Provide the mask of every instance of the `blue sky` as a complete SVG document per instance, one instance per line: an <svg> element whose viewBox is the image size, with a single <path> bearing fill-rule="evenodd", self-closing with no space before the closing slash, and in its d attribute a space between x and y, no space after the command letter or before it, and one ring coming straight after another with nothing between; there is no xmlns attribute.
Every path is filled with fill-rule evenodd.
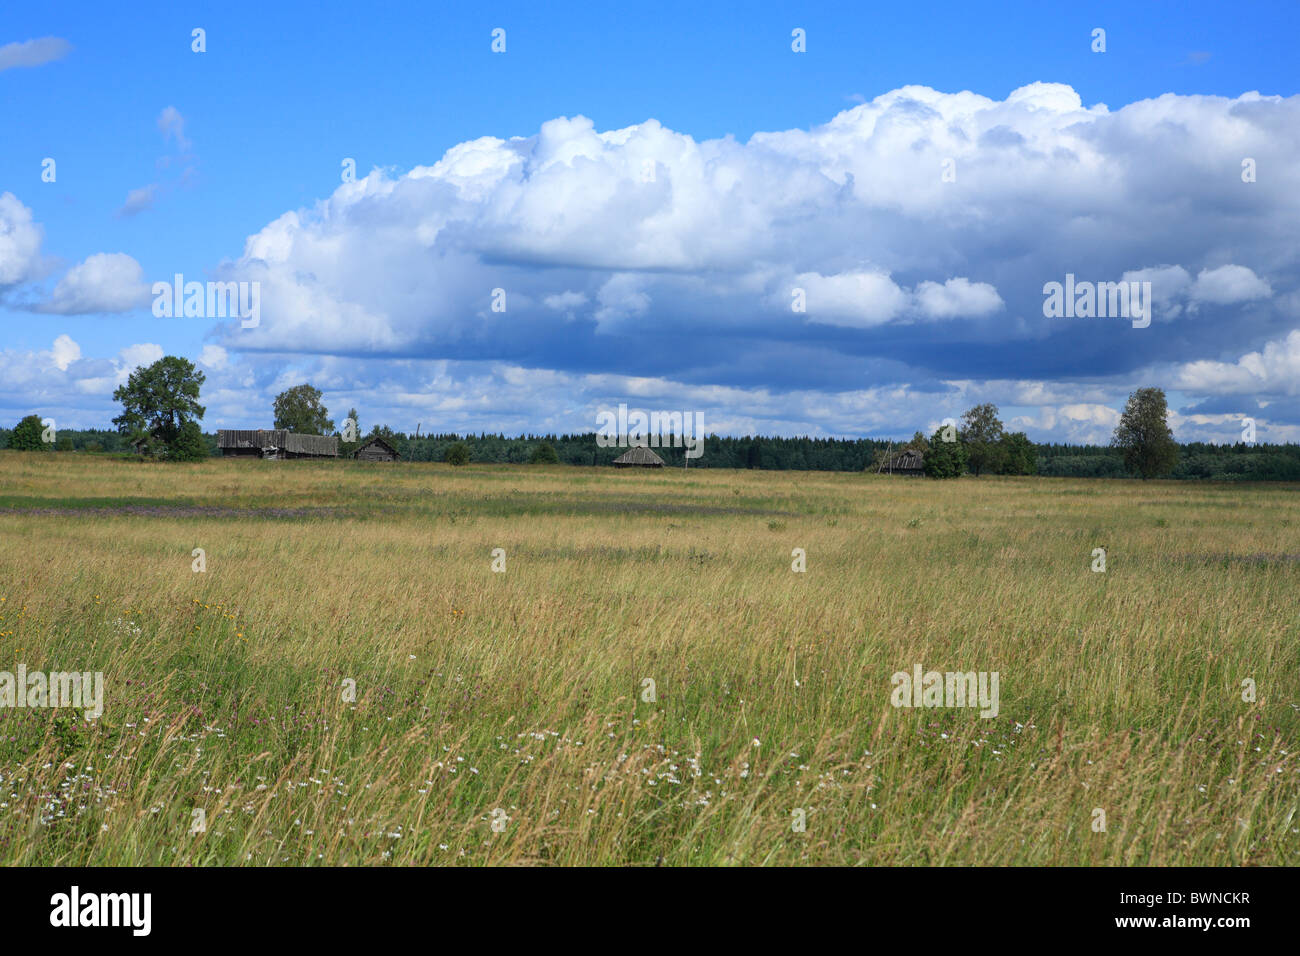
<svg viewBox="0 0 1300 956"><path fill-rule="evenodd" d="M700 410L711 431L904 437L987 400L1037 440L1105 440L1129 390L1154 383L1169 390L1178 438L1236 441L1244 414L1258 420L1260 440L1300 440L1300 191L1295 2L1097 4L708 5L660 3L601 13L581 4L501 4L463 11L418 4L134 4L127 13L81 2L0 13L0 422L38 411L67 427L105 425L116 411L110 392L138 364L171 352L202 362L208 428L269 426L271 398L301 380L323 387L330 410L405 430L590 431L601 407ZM1152 280L1156 303L1150 328L1110 319L1046 319L1041 287L1068 274L1095 281ZM155 318L149 286L179 273L187 279L260 282L261 324L252 330L218 317ZM355 159L358 183L341 182L343 159ZM793 28L806 30L806 53L791 51ZM206 52L191 51L193 28L206 30ZM1244 158L1257 161L1257 181L1242 182ZM506 52L491 52L496 27L506 30ZM1105 29L1106 52L1092 51L1094 28ZM41 181L44 159L55 160L55 181ZM803 289L807 311L792 310L793 289ZM505 312L493 312L493 289L504 290Z"/></svg>

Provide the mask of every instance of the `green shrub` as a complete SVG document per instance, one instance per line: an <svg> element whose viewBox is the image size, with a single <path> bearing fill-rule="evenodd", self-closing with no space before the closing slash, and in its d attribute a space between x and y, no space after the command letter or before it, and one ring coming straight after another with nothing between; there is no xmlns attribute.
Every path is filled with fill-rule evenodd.
<svg viewBox="0 0 1300 956"><path fill-rule="evenodd" d="M198 424L192 421L188 421L183 424L178 431L177 437L170 445L165 453L166 460L174 461L200 461L208 457L207 443Z"/></svg>
<svg viewBox="0 0 1300 956"><path fill-rule="evenodd" d="M529 458L529 464L558 464L559 460L558 453L552 444L548 442L542 442L533 448L532 452Z"/></svg>
<svg viewBox="0 0 1300 956"><path fill-rule="evenodd" d="M16 425L9 439L9 447L16 450L31 451L49 450L49 444L42 441L43 426L39 415L33 414L25 417Z"/></svg>

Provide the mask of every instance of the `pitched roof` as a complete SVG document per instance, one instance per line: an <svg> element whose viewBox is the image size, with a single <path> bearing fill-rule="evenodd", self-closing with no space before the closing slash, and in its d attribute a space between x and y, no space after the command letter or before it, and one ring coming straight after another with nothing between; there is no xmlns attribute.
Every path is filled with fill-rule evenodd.
<svg viewBox="0 0 1300 956"><path fill-rule="evenodd" d="M660 466L664 465L664 460L647 446L634 446L614 461L614 465L627 465Z"/></svg>
<svg viewBox="0 0 1300 956"><path fill-rule="evenodd" d="M283 429L277 430L266 430L262 429L250 430L220 429L218 433L218 447L223 448L259 448L273 446L279 448L283 448L289 432Z"/></svg>
<svg viewBox="0 0 1300 956"><path fill-rule="evenodd" d="M293 433L287 433L284 448L289 453L331 456L338 456L338 436L330 436L308 435Z"/></svg>
<svg viewBox="0 0 1300 956"><path fill-rule="evenodd" d="M909 449L894 457L887 463L886 468L892 470L921 470L925 466L922 453Z"/></svg>
<svg viewBox="0 0 1300 956"><path fill-rule="evenodd" d="M376 436L369 439L359 446L353 454L355 456L368 447L372 445L381 445L391 454L395 456L400 457L397 449L381 437Z"/></svg>

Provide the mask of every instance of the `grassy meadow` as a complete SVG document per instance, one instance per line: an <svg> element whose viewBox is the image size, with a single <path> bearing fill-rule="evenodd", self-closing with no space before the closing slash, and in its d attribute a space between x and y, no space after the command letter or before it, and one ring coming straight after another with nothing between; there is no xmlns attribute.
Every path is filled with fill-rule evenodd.
<svg viewBox="0 0 1300 956"><path fill-rule="evenodd" d="M104 714L88 722L77 709L0 708L0 862L11 865L798 864L1295 865L1300 862L1300 490L1296 486L987 478L943 482L861 474L703 470L621 471L566 467L221 460L186 467L79 454L0 453L0 671L103 671ZM892 673L923 669L1000 673L1000 710L891 707ZM794 548L806 550L806 573L791 571ZM1105 573L1091 570L1096 547L1107 549ZM493 572L495 548L505 549L505 572Z"/></svg>

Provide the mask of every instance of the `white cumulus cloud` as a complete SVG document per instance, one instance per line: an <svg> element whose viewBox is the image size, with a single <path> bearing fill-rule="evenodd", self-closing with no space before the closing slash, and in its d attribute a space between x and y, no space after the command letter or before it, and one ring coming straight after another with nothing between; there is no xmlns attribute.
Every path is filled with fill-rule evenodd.
<svg viewBox="0 0 1300 956"><path fill-rule="evenodd" d="M1269 283L1244 266L1228 264L1214 269L1203 269L1198 275L1190 291L1191 298L1198 301L1226 305L1268 297L1272 291Z"/></svg>
<svg viewBox="0 0 1300 956"><path fill-rule="evenodd" d="M0 193L0 288L18 283L34 277L40 262L40 251L43 235L42 227L33 221L31 210L22 203L10 192Z"/></svg>
<svg viewBox="0 0 1300 956"><path fill-rule="evenodd" d="M1001 309L1005 304L994 287L986 283L973 283L967 278L960 277L947 280L942 284L931 281L922 282L917 287L915 293L917 305L921 313L927 317L944 319L949 318L989 315Z"/></svg>
<svg viewBox="0 0 1300 956"><path fill-rule="evenodd" d="M1300 330L1293 330L1282 339L1268 342L1262 349L1246 353L1234 362L1202 360L1185 363L1177 372L1175 381L1178 388L1192 392L1208 394L1263 394L1300 395Z"/></svg>
<svg viewBox="0 0 1300 956"><path fill-rule="evenodd" d="M101 253L92 255L68 271L57 284L49 300L39 306L39 311L64 315L126 312L148 304L150 291L144 281L143 272L138 262L130 256L122 253Z"/></svg>
<svg viewBox="0 0 1300 956"><path fill-rule="evenodd" d="M66 371L69 365L81 358L81 350L79 344L68 335L62 334L55 339L51 352L51 357L54 365L61 371Z"/></svg>

